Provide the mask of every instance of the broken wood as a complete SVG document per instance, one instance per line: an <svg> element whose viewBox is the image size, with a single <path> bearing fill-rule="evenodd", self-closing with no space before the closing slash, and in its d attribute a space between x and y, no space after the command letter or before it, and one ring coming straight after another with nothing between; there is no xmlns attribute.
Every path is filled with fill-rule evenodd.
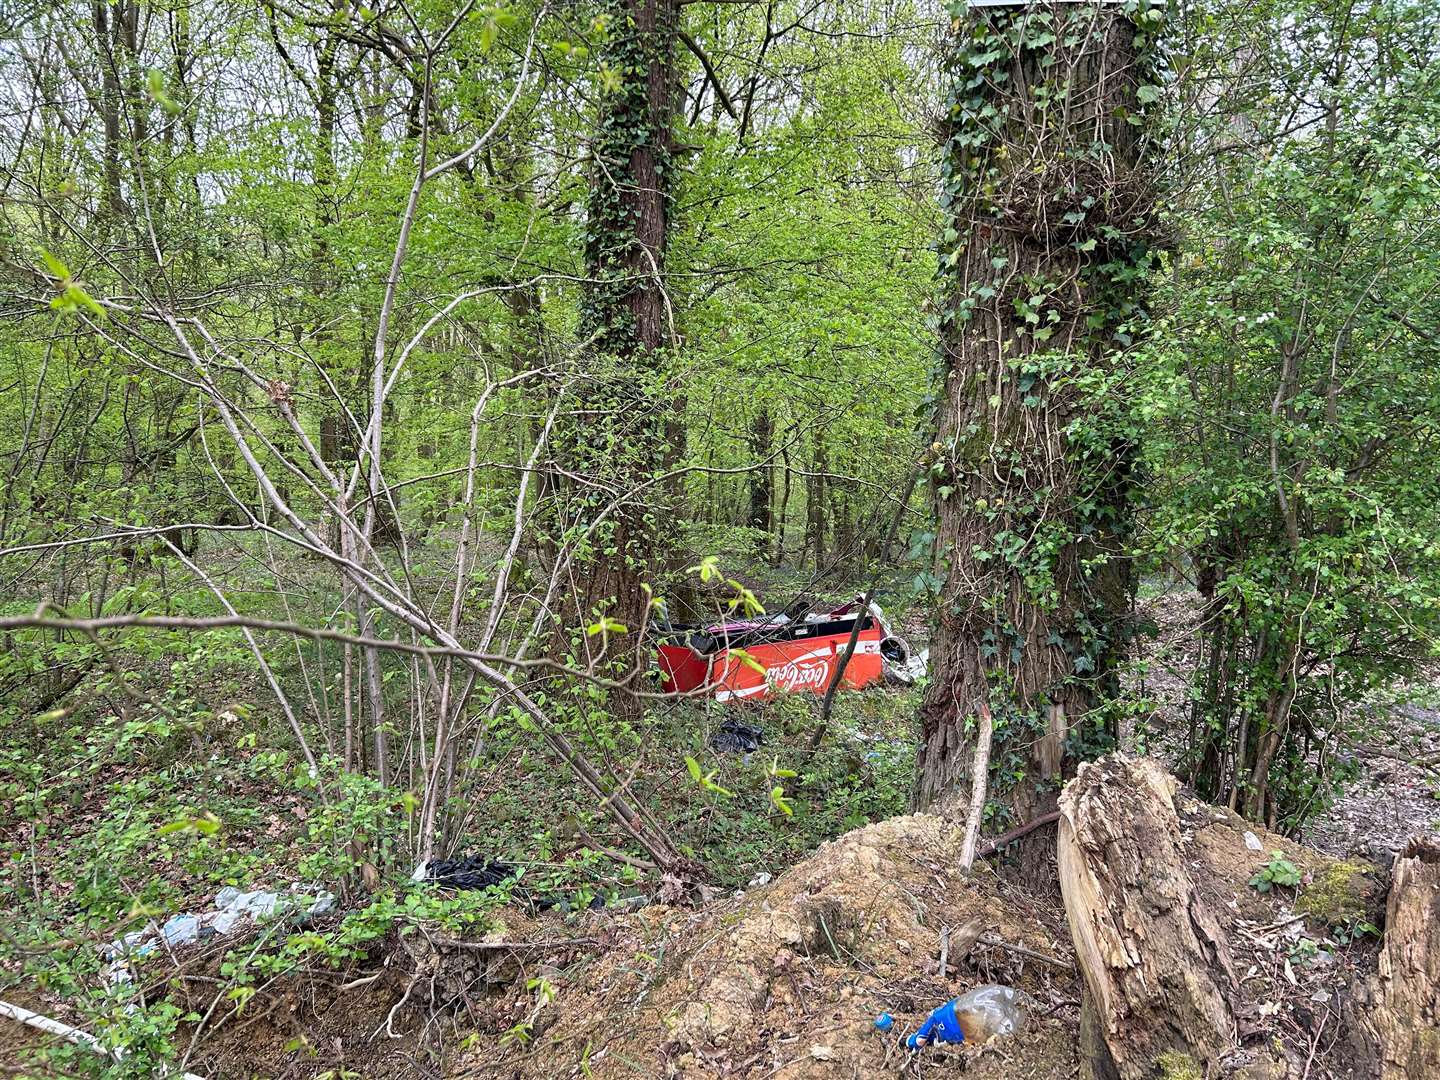
<svg viewBox="0 0 1440 1080"><path fill-rule="evenodd" d="M1078 965L1085 980L1092 1050L1082 1076L1150 1080L1161 1064L1192 1062L1199 1076L1223 1075L1222 1059L1235 1050L1235 1018L1228 998L1235 984L1227 942L1216 919L1197 894L1182 856L1180 826L1173 802L1177 781L1155 762L1116 755L1083 766L1061 795L1058 848L1060 882Z"/></svg>
<svg viewBox="0 0 1440 1080"><path fill-rule="evenodd" d="M968 875L973 866L987 792L988 770L993 734L993 718L987 703L982 701L977 704L979 719L976 746L973 758L969 805L963 842L959 859L960 874Z"/></svg>
<svg viewBox="0 0 1440 1080"><path fill-rule="evenodd" d="M1420 1077L1440 1076L1440 916L1440 842L1419 836L1410 842L1394 863L1392 883L1387 903L1383 950L1379 960L1378 982L1379 990L1375 1021L1381 1052L1381 1080L1413 1080Z"/></svg>

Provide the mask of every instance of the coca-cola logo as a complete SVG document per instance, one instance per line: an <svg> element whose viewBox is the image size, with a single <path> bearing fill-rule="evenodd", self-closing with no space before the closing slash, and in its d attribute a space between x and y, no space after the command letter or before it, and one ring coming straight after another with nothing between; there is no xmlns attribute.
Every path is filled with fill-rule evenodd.
<svg viewBox="0 0 1440 1080"><path fill-rule="evenodd" d="M828 686L830 671L830 660L828 656L819 657L801 657L769 669L767 673L767 679L776 689L790 691L802 689L823 690Z"/></svg>

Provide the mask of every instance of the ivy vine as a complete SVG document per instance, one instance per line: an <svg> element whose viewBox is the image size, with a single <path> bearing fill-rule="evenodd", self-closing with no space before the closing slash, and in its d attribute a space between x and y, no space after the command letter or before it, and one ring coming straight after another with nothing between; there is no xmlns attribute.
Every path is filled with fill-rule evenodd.
<svg viewBox="0 0 1440 1080"><path fill-rule="evenodd" d="M950 6L954 42L946 63L949 89L941 119L941 203L946 222L938 242L937 362L929 408L934 436L928 468L941 519L942 625L978 647L978 665L951 673L948 680L982 679L996 723L996 786L1027 777L1030 749L1047 731L1046 709L1057 702L1078 716L1111 694L1115 656L1130 630L1125 615L1133 586L1124 555L1133 525L1140 429L1124 405L1126 365L1121 358L1148 324L1147 286L1167 243L1156 208L1153 158L1168 60L1160 34L1167 20L1166 0L1129 0L1115 5L1022 5L973 9L958 1ZM1069 751L1093 735L1071 725ZM935 711L953 707L933 696Z"/></svg>

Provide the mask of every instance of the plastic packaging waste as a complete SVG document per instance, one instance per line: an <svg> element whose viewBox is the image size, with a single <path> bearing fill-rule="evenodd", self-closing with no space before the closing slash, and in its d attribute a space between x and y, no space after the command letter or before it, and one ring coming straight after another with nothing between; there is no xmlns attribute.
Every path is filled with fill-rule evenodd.
<svg viewBox="0 0 1440 1080"><path fill-rule="evenodd" d="M887 1032L891 1030L894 1024L894 1019L887 1011L876 1017L874 1021L875 1028L882 1032Z"/></svg>
<svg viewBox="0 0 1440 1080"><path fill-rule="evenodd" d="M198 940L201 935L201 922L196 916L185 914L174 916L163 925L161 932L167 945L174 947L189 944Z"/></svg>
<svg viewBox="0 0 1440 1080"><path fill-rule="evenodd" d="M994 1037L1012 1035L1022 1031L1034 1002L1028 995L1007 986L988 984L971 990L935 1009L920 1028L906 1039L907 1048L915 1049L937 1043L985 1042Z"/></svg>

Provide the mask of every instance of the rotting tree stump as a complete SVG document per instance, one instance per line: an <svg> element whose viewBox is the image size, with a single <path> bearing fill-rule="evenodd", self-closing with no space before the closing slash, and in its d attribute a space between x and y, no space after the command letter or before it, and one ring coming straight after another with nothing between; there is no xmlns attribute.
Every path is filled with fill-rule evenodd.
<svg viewBox="0 0 1440 1080"><path fill-rule="evenodd" d="M1088 1034L1081 1074L1093 1080L1139 1080L1192 1067L1205 1076L1223 1075L1237 1046L1231 1000L1235 983L1228 942L1220 926L1197 893L1184 861L1180 824L1173 804L1177 783L1157 762L1115 755L1082 767L1061 795L1058 844L1060 882L1076 955L1086 986L1084 1031Z"/></svg>
<svg viewBox="0 0 1440 1080"><path fill-rule="evenodd" d="M1380 957L1374 1022L1381 1050L1380 1076L1384 1080L1417 1080L1421 1077L1440 1077L1440 841L1416 837L1395 861L1387 905L1383 949Z"/></svg>

